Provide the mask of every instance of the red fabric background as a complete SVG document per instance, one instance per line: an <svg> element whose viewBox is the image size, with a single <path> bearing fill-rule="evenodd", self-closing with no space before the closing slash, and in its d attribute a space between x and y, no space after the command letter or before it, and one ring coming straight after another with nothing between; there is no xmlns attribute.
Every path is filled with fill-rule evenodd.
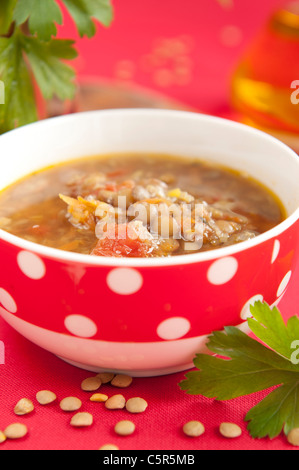
<svg viewBox="0 0 299 470"><path fill-rule="evenodd" d="M199 397L189 396L178 389L178 383L184 378L184 373L154 378L136 378L131 387L123 391L126 398L141 396L148 400L149 406L145 414L133 416L124 411L107 411L102 404L90 403L88 394L80 390L80 382L91 374L66 364L49 353L30 343L15 332L0 319L0 338L5 344L5 364L0 366L0 430L13 422L20 421L26 423L29 429L29 435L20 441L8 441L1 445L1 450L76 449L95 450L105 443L114 443L124 450L137 450L252 449L283 450L292 449L283 435L272 441L268 439L254 440L250 438L243 420L246 412L264 396L265 392L223 403ZM75 62L80 78L90 76L116 80L122 79L128 81L168 95L196 108L212 114L231 116L228 99L229 81L233 69L244 49L264 22L271 10L283 2L279 0L235 0L235 6L231 9L220 7L217 0L189 0L185 2L178 0L114 0L116 19L111 28L106 30L100 27L97 37L92 40L79 40L80 58ZM57 403L44 408L35 403L35 393L42 389L52 389L60 399L70 395L80 397L83 402L83 410L93 412L95 422L92 428L83 430L71 428L69 424L70 416L61 411ZM187 48L180 54L184 56L183 62L189 68L182 83L174 83L173 74L159 75L157 68L173 70L173 62L148 68L148 58L159 45L174 39L182 40ZM287 317L298 313L299 294L298 289L299 271L299 266L291 279L290 288L279 306ZM235 440L226 440L218 434L217 428L222 421L234 421L243 428L243 436ZM195 439L185 437L181 429L185 421L200 419L206 425L206 434ZM23 418L16 417L12 411L16 403L23 396L32 399L36 405L35 413ZM137 428L135 434L126 438L117 437L112 429L118 420L132 418ZM73 23L68 19L60 34L71 38L75 33ZM117 393L117 389L104 385L101 390L109 395Z"/></svg>
<svg viewBox="0 0 299 470"><path fill-rule="evenodd" d="M77 37L80 53L76 66L80 78L90 77L98 77L110 80L120 80L123 61L131 73L131 78L122 81L140 85L177 99L193 107L211 114L229 113L228 104L230 77L239 59L255 36L265 24L270 14L287 1L285 0L190 0L186 1L178 0L125 0L114 0L115 18L110 28L106 29L99 25L97 37L91 40L78 38L74 24L68 18L61 32L61 37ZM167 41L182 40L186 45L186 50L177 52L179 56L183 56L190 60L191 77L186 84L171 84L158 85L154 73L160 69L174 70L174 65L171 60L152 65L147 63L147 58ZM220 6L224 2L234 4L231 8Z"/></svg>

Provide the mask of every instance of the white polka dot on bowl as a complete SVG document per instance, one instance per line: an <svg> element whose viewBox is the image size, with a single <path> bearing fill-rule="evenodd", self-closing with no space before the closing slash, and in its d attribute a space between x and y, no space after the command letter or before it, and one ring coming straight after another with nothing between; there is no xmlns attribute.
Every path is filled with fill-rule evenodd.
<svg viewBox="0 0 299 470"><path fill-rule="evenodd" d="M1 288L0 289L0 306L2 305L4 309L11 313L16 313L17 311L17 307L16 303L13 298L5 289Z"/></svg>
<svg viewBox="0 0 299 470"><path fill-rule="evenodd" d="M160 338L166 340L173 340L181 338L187 334L190 331L191 327L190 321L183 317L174 317L167 319L160 323L157 329L157 333Z"/></svg>
<svg viewBox="0 0 299 470"><path fill-rule="evenodd" d="M131 295L139 291L143 284L143 279L141 274L137 270L130 268L118 268L111 270L107 277L107 283L110 289L114 292L120 295Z"/></svg>
<svg viewBox="0 0 299 470"><path fill-rule="evenodd" d="M292 272L293 271L289 271L284 277L279 286L279 287L277 291L277 297L280 297L285 291L288 285L291 278Z"/></svg>
<svg viewBox="0 0 299 470"><path fill-rule="evenodd" d="M280 248L280 244L279 240L275 240L274 243L272 255L271 262L272 265L276 260L279 254Z"/></svg>
<svg viewBox="0 0 299 470"><path fill-rule="evenodd" d="M207 274L208 280L211 284L216 285L222 285L228 283L234 277L237 272L238 268L238 261L233 257L226 257L218 260L213 263L210 267Z"/></svg>
<svg viewBox="0 0 299 470"><path fill-rule="evenodd" d="M29 279L37 280L41 279L45 276L46 272L46 268L44 263L40 257L33 253L26 251L20 251L17 257L17 262L20 269L26 277L31 278Z"/></svg>
<svg viewBox="0 0 299 470"><path fill-rule="evenodd" d="M66 317L64 323L67 330L74 335L79 337L86 338L91 338L96 335L97 331L97 327L95 323L91 319L87 317L82 315L78 315L74 314L75 315L70 315Z"/></svg>

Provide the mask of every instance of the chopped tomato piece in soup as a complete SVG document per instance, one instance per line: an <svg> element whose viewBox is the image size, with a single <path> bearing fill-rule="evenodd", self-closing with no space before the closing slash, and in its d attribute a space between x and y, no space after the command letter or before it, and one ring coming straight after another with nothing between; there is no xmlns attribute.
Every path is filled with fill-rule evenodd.
<svg viewBox="0 0 299 470"><path fill-rule="evenodd" d="M138 235L129 225L124 224L114 226L114 233L110 232L110 238L108 230L108 236L107 236L99 240L90 255L100 256L115 257L148 257L153 251L155 246L152 240L148 239L141 240Z"/></svg>
<svg viewBox="0 0 299 470"><path fill-rule="evenodd" d="M122 239L107 239L99 240L91 255L99 256L116 257L147 257L151 253L153 249L150 245L143 242L139 240L132 240L128 238L124 240Z"/></svg>

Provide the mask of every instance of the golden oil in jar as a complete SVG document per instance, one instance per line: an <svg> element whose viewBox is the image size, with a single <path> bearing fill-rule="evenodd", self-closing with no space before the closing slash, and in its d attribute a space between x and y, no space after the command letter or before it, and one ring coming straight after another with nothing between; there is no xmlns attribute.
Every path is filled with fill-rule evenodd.
<svg viewBox="0 0 299 470"><path fill-rule="evenodd" d="M233 76L232 83L232 103L234 108L242 114L244 122L253 126L267 131L281 138L299 151L299 0L287 3L285 7L272 15L266 26L259 34L246 52Z"/></svg>

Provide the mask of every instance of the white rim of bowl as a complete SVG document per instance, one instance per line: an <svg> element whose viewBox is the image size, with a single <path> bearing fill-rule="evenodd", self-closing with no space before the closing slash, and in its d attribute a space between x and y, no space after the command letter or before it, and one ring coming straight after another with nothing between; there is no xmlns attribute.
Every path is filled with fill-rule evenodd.
<svg viewBox="0 0 299 470"><path fill-rule="evenodd" d="M145 268L174 266L192 264L228 257L247 250L279 236L299 220L299 207L282 222L276 226L253 239L236 244L199 253L173 256L165 258L128 258L100 257L77 253L69 252L41 245L23 239L0 229L0 239L20 249L38 254L46 258L54 259L57 261L93 266L112 267L140 267ZM8 136L12 134L26 132L27 127L49 126L49 123L54 124L59 120L70 121L85 117L100 114L153 114L164 114L172 117L185 115L196 120L207 120L220 123L224 126L239 128L245 130L253 135L261 134L266 141L273 142L283 150L289 152L289 157L295 159L299 166L299 156L292 149L282 142L274 137L264 132L241 123L218 117L188 111L139 108L137 109L120 109L98 110L72 114L51 118L33 123L8 132L0 136L0 141Z"/></svg>

